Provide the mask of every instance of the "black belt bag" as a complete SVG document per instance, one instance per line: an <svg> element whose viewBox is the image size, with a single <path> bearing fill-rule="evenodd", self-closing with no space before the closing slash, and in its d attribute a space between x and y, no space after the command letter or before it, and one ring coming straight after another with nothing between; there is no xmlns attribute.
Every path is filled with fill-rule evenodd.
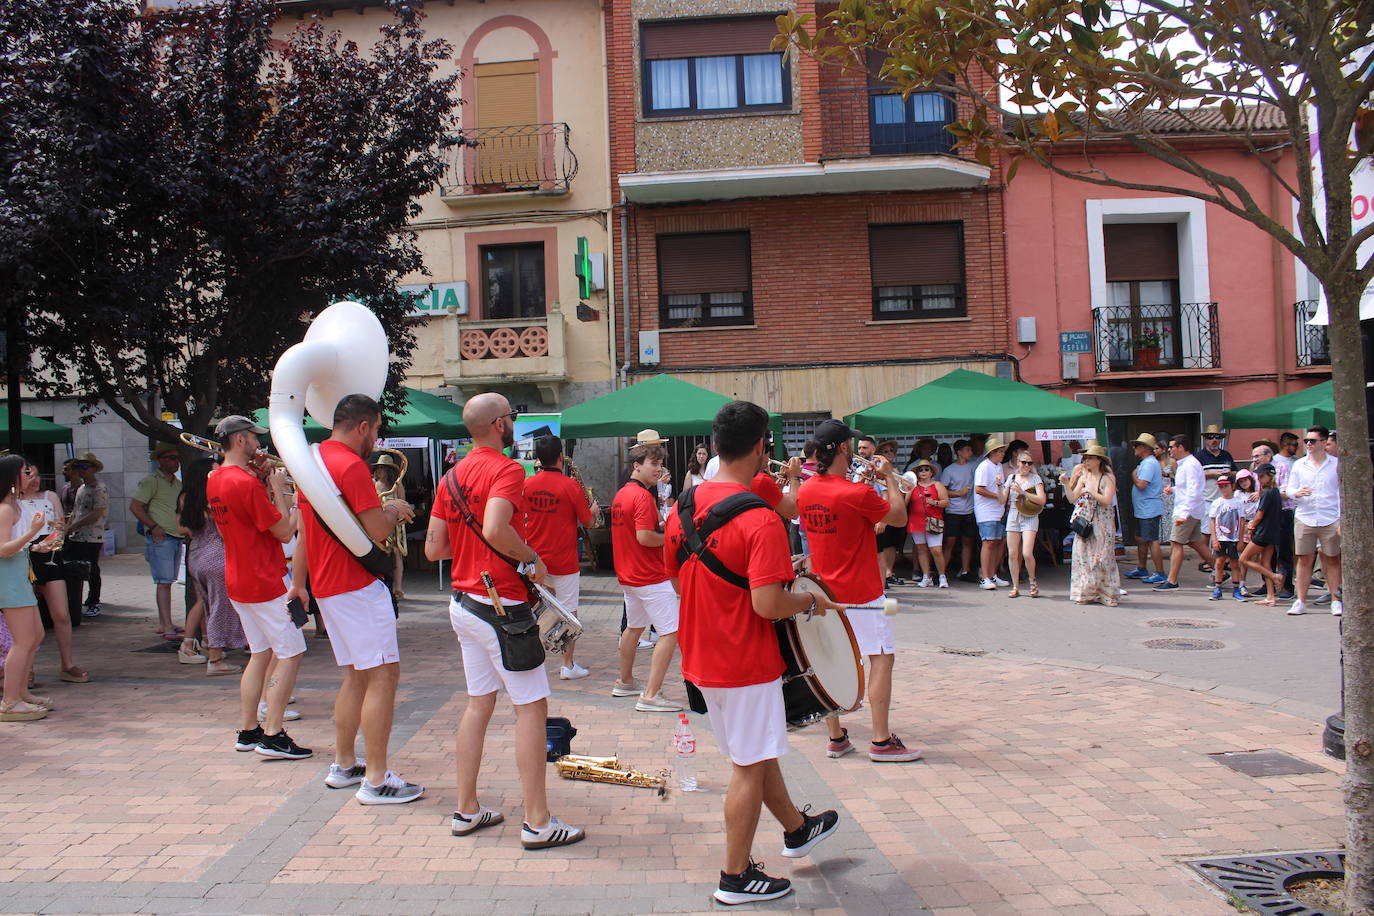
<svg viewBox="0 0 1374 916"><path fill-rule="evenodd" d="M503 602L504 616L497 614L492 606L482 603L465 594L455 595L465 610L492 626L496 634L501 654L503 668L512 672L534 670L545 662L545 651L541 641L538 622L529 603Z"/></svg>

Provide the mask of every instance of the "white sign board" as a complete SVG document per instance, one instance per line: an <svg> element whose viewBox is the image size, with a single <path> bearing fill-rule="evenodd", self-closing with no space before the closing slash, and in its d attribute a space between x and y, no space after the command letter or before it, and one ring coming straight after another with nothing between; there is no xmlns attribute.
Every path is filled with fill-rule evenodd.
<svg viewBox="0 0 1374 916"><path fill-rule="evenodd" d="M468 303L468 285L466 281L437 284L403 285L398 288L403 293L414 298L414 306L406 313L411 316L438 316L448 314L451 308L456 315L467 315L469 310Z"/></svg>
<svg viewBox="0 0 1374 916"><path fill-rule="evenodd" d="M1039 442L1076 440L1080 441L1093 440L1097 439L1097 430L1093 428L1072 428L1070 429L1039 429L1035 431L1035 440Z"/></svg>
<svg viewBox="0 0 1374 916"><path fill-rule="evenodd" d="M376 448L403 449L423 449L428 447L429 439L422 437L391 437L393 438L377 439Z"/></svg>

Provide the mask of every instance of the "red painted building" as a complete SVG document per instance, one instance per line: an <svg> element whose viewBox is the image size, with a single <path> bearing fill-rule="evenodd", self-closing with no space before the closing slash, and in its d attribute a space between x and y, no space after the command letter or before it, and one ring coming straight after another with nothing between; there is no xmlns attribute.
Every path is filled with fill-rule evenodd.
<svg viewBox="0 0 1374 916"><path fill-rule="evenodd" d="M722 393L747 398L788 415L792 444L822 416L838 416L894 396L960 366L990 373L1010 370L1001 166L986 167L952 151L952 137L942 128L953 119L954 102L933 90L902 98L862 68L846 71L772 51L778 13L817 11L815 2L611 0L606 5L612 197L625 205L616 225L616 270L624 283L618 359L629 382L639 373L666 371Z"/></svg>

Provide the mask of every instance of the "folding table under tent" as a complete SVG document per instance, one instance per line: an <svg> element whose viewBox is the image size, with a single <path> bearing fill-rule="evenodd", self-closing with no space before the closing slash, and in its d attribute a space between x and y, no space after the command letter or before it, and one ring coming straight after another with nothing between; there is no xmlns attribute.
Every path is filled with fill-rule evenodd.
<svg viewBox="0 0 1374 916"><path fill-rule="evenodd" d="M1328 380L1318 385L1244 406L1223 410L1223 423L1227 429L1278 429L1297 430L1320 424L1334 429L1336 423L1332 382Z"/></svg>
<svg viewBox="0 0 1374 916"><path fill-rule="evenodd" d="M948 374L903 394L847 416L845 422L870 436L889 436L928 434L1013 432L1043 429L1096 428L1099 442L1106 443L1105 411L1031 385L957 368Z"/></svg>
<svg viewBox="0 0 1374 916"><path fill-rule="evenodd" d="M563 410L560 419L560 435L566 439L633 436L641 430L653 428L662 436L709 435L715 415L721 407L733 399L666 374L659 375ZM780 447L782 438L782 416L769 411L769 424Z"/></svg>
<svg viewBox="0 0 1374 916"><path fill-rule="evenodd" d="M73 434L71 428L36 417L22 414L21 434L26 445L49 445L73 442ZM0 414L0 446L9 447L9 431L6 419Z"/></svg>

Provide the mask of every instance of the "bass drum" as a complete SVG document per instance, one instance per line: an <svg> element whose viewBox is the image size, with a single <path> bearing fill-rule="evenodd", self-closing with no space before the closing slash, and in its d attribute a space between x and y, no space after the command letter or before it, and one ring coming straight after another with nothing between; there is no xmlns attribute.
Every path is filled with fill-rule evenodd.
<svg viewBox="0 0 1374 916"><path fill-rule="evenodd" d="M783 678L783 686L786 718L790 729L802 728L825 718L858 709L863 697L864 675L858 646L845 612L829 612L808 619L804 613L775 623L780 649L786 668ZM830 597L830 592L818 577L802 572L791 585L794 592L815 593Z"/></svg>

